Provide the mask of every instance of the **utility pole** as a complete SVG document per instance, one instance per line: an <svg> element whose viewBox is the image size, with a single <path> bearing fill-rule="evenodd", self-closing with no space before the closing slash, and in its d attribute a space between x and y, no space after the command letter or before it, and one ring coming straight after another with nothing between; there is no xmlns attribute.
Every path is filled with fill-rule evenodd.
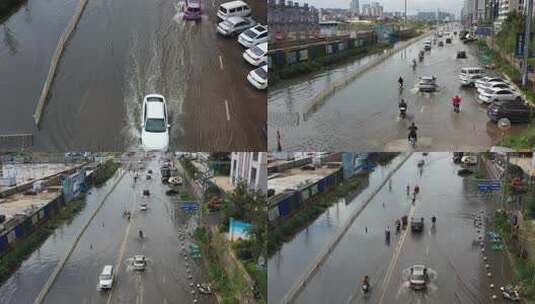
<svg viewBox="0 0 535 304"><path fill-rule="evenodd" d="M406 27L408 22L407 9L407 0L405 0L405 25Z"/></svg>
<svg viewBox="0 0 535 304"><path fill-rule="evenodd" d="M533 0L529 0L526 6L525 19L524 45L523 55L522 76L522 84L525 88L528 84L528 67L529 51L529 47L531 31L531 24L533 5Z"/></svg>

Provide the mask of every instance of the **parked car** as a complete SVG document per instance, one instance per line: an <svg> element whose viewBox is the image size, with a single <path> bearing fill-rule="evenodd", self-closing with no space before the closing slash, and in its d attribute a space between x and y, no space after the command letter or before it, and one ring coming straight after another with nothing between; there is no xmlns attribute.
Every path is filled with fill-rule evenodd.
<svg viewBox="0 0 535 304"><path fill-rule="evenodd" d="M238 42L243 46L247 48L257 45L261 43L268 42L268 27L260 24L246 30L240 34L238 38Z"/></svg>
<svg viewBox="0 0 535 304"><path fill-rule="evenodd" d="M114 277L113 266L111 265L105 265L100 275L99 276L99 280L98 287L100 290L105 289L111 289L113 284Z"/></svg>
<svg viewBox="0 0 535 304"><path fill-rule="evenodd" d="M256 23L253 18L247 17L231 17L223 21L218 24L217 29L218 33L224 36L229 36L236 35L254 26Z"/></svg>
<svg viewBox="0 0 535 304"><path fill-rule="evenodd" d="M462 156L461 161L462 164L466 166L473 166L477 165L477 157L473 155L464 155L466 156Z"/></svg>
<svg viewBox="0 0 535 304"><path fill-rule="evenodd" d="M428 280L427 267L424 265L413 265L410 270L409 282L411 288L417 290L426 289Z"/></svg>
<svg viewBox="0 0 535 304"><path fill-rule="evenodd" d="M248 74L247 78L250 84L257 88L257 89L262 90L266 89L268 85L268 69L266 64L252 71Z"/></svg>
<svg viewBox="0 0 535 304"><path fill-rule="evenodd" d="M485 103L490 103L496 101L521 101L521 97L520 94L511 89L500 89L502 88L495 89L487 88L482 91L478 96L479 100Z"/></svg>
<svg viewBox="0 0 535 304"><path fill-rule="evenodd" d="M531 107L524 102L498 101L490 104L487 110L487 114L491 121L497 122L501 119L508 119L512 123L529 123L531 120Z"/></svg>
<svg viewBox="0 0 535 304"><path fill-rule="evenodd" d="M269 43L266 42L259 44L250 48L243 53L243 58L249 63L254 66L258 66L263 64L266 63L267 59L268 44Z"/></svg>
<svg viewBox="0 0 535 304"><path fill-rule="evenodd" d="M486 76L484 70L484 69L477 67L465 67L467 68L462 68L460 73L459 76L460 81L463 86L471 86L475 85L475 82L480 79Z"/></svg>
<svg viewBox="0 0 535 304"><path fill-rule="evenodd" d="M494 77L486 76L476 81L475 85L477 89L478 88L485 86L486 84L495 83L505 83L509 84L510 83L506 80L500 77Z"/></svg>
<svg viewBox="0 0 535 304"><path fill-rule="evenodd" d="M146 264L146 257L143 255L136 255L135 257L134 255L133 265L133 269L136 270L141 271L145 270Z"/></svg>
<svg viewBox="0 0 535 304"><path fill-rule="evenodd" d="M217 15L219 19L224 20L233 17L247 17L251 15L251 10L247 3L243 1L232 1L221 4L218 10Z"/></svg>
<svg viewBox="0 0 535 304"><path fill-rule="evenodd" d="M432 76L430 77L421 77L418 84L418 88L420 92L435 92L438 86L436 82L436 77Z"/></svg>
<svg viewBox="0 0 535 304"><path fill-rule="evenodd" d="M484 90L489 89L509 89L513 91L517 91L515 89L508 84L507 83L499 82L492 82L481 85L477 90L478 94L482 94Z"/></svg>
<svg viewBox="0 0 535 304"><path fill-rule="evenodd" d="M169 131L170 125L168 121L166 101L162 95L154 94L146 95L143 101L142 116L142 121L141 128L142 126L141 139L143 150L156 150L165 151L168 149L169 141Z"/></svg>

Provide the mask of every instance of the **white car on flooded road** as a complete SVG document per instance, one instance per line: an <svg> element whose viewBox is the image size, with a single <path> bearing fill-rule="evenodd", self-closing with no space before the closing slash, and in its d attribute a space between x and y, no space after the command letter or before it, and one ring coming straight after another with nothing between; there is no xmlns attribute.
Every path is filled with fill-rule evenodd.
<svg viewBox="0 0 535 304"><path fill-rule="evenodd" d="M268 69L267 64L264 64L264 65L250 72L247 77L249 83L258 89L261 90L267 89L268 83Z"/></svg>
<svg viewBox="0 0 535 304"><path fill-rule="evenodd" d="M254 66L259 66L267 62L267 58L268 44L269 43L265 42L250 48L243 53L243 58L249 63Z"/></svg>
<svg viewBox="0 0 535 304"><path fill-rule="evenodd" d="M169 143L169 131L170 125L168 121L166 101L162 95L154 94L146 95L143 101L142 116L142 121L141 128L142 126L141 138L142 148L145 150L150 150L167 151Z"/></svg>

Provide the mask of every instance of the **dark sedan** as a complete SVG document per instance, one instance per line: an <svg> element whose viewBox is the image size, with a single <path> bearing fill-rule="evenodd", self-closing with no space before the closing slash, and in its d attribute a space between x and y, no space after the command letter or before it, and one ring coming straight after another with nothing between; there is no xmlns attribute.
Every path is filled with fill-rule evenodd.
<svg viewBox="0 0 535 304"><path fill-rule="evenodd" d="M523 102L509 101L499 101L491 103L487 110L487 115L493 122L497 122L501 119L506 118L512 123L529 123L531 120L531 110L530 106Z"/></svg>

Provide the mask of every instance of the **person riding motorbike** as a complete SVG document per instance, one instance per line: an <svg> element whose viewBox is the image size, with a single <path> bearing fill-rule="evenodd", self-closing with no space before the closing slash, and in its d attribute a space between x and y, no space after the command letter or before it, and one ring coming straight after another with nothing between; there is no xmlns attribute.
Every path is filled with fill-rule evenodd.
<svg viewBox="0 0 535 304"><path fill-rule="evenodd" d="M400 75L400 79L399 77L398 81L400 88L403 88L404 81L402 77Z"/></svg>
<svg viewBox="0 0 535 304"><path fill-rule="evenodd" d="M414 58L412 62L413 66L412 64L413 68L414 70L417 66L417 60L415 59Z"/></svg>
<svg viewBox="0 0 535 304"><path fill-rule="evenodd" d="M436 216L432 216L432 223L435 224L437 219L436 220Z"/></svg>
<svg viewBox="0 0 535 304"><path fill-rule="evenodd" d="M400 115L403 117L404 117L407 111L408 106L407 105L407 104L404 99L401 99L401 100L398 105L400 111Z"/></svg>
<svg viewBox="0 0 535 304"><path fill-rule="evenodd" d="M413 122L409 128L408 127L409 132L408 137L409 142L411 142L411 144L415 145L417 141L417 131L418 129L414 122Z"/></svg>
<svg viewBox="0 0 535 304"><path fill-rule="evenodd" d="M452 98L452 102L454 109L454 111L458 113L460 112L460 105L462 100L460 96L456 95Z"/></svg>
<svg viewBox="0 0 535 304"><path fill-rule="evenodd" d="M139 237L142 238L143 238L143 234L142 230L139 230Z"/></svg>
<svg viewBox="0 0 535 304"><path fill-rule="evenodd" d="M366 293L369 291L370 284L369 281L369 276L367 275L365 275L362 282L362 286L361 287L363 292Z"/></svg>

